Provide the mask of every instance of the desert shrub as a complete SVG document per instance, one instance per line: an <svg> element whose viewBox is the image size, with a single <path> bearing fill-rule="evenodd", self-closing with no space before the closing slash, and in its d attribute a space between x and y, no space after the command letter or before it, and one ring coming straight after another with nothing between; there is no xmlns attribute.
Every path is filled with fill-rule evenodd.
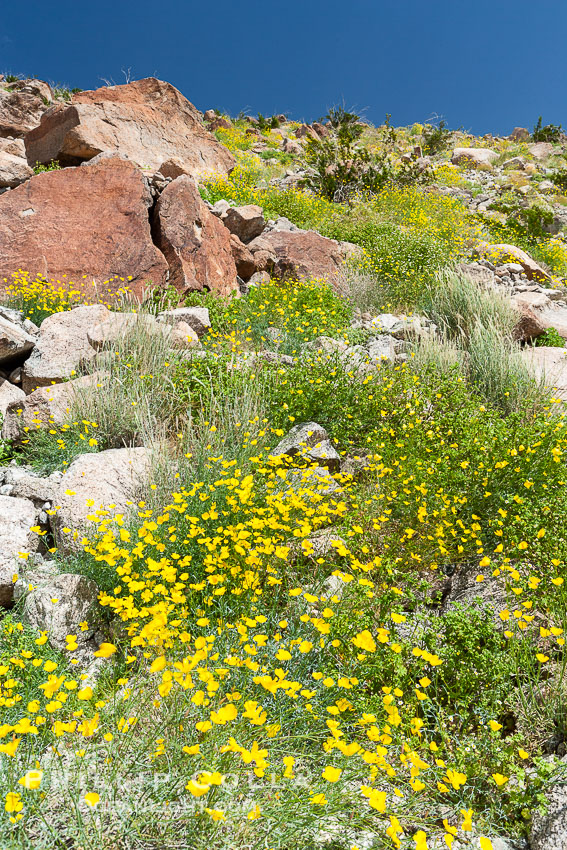
<svg viewBox="0 0 567 850"><path fill-rule="evenodd" d="M36 175L42 173L58 170L60 170L61 167L58 161L52 159L49 163L45 164L39 163L41 162L36 162L33 170Z"/></svg>
<svg viewBox="0 0 567 850"><path fill-rule="evenodd" d="M563 168L555 170L549 175L549 179L558 187L563 194L567 193L567 169Z"/></svg>
<svg viewBox="0 0 567 850"><path fill-rule="evenodd" d="M53 427L48 430L39 429L29 432L18 451L14 451L14 458L20 463L30 467L40 475L50 475L53 471L60 470L64 471L69 464L80 455L91 452L95 452L108 446L103 445L99 447L96 423L85 420L70 422L59 427Z"/></svg>
<svg viewBox="0 0 567 850"><path fill-rule="evenodd" d="M558 142L561 137L562 129L561 125L548 124L543 126L542 121L542 116L540 115L532 131L532 138L534 142Z"/></svg>
<svg viewBox="0 0 567 850"><path fill-rule="evenodd" d="M335 294L332 287L326 281L303 280L299 281L274 281L251 288L246 298L233 300L217 306L212 328L223 333L217 338L217 344L221 344L227 335L232 344L237 341L240 346L250 347L250 343L260 348L271 348L275 345L285 353L296 350L302 345L321 335L337 336L350 320L352 309L349 303ZM275 329L280 332L272 337L269 329ZM214 341L214 337L209 337L209 345Z"/></svg>
<svg viewBox="0 0 567 850"><path fill-rule="evenodd" d="M461 203L449 198L431 194L418 187L401 187L390 185L370 201L357 204L352 210L341 210L321 225L322 232L328 236L353 242L364 248L364 255L357 265L363 273L372 275L377 281L376 292L382 290L381 304L386 307L414 308L428 288L434 285L438 271L466 257L482 229L467 213Z"/></svg>
<svg viewBox="0 0 567 850"><path fill-rule="evenodd" d="M448 129L446 121L441 118L438 122L425 124L422 131L422 145L424 153L432 155L443 152L448 147L451 142L453 132Z"/></svg>
<svg viewBox="0 0 567 850"><path fill-rule="evenodd" d="M321 139L307 138L304 159L307 175L302 183L316 193L331 201L338 202L350 201L356 195L362 193L374 193L384 186L390 175L389 163L385 156L371 155L368 149L358 143L363 129L359 122L359 116L339 107L330 110L326 117L331 128L329 135Z"/></svg>
<svg viewBox="0 0 567 850"><path fill-rule="evenodd" d="M265 117L262 113L258 113L257 117L259 129L262 131L279 128L280 124L278 117L275 114L270 117Z"/></svg>
<svg viewBox="0 0 567 850"><path fill-rule="evenodd" d="M523 206L516 198L512 198L493 203L490 209L496 209L506 214L507 218L506 223L500 226L506 233L506 237L515 244L520 240L526 241L529 245L542 239L546 239L548 235L545 228L553 222L554 216L552 210L540 204L534 204L530 206ZM497 222L493 228L499 229Z"/></svg>

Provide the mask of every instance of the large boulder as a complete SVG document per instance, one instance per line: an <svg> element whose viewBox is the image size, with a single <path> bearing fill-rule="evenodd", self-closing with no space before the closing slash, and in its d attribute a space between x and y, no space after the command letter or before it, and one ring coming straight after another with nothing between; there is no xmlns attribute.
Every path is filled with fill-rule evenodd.
<svg viewBox="0 0 567 850"><path fill-rule="evenodd" d="M529 151L534 158L540 160L545 159L552 154L554 149L553 145L549 142L538 142L529 146Z"/></svg>
<svg viewBox="0 0 567 850"><path fill-rule="evenodd" d="M516 293L511 299L519 310L519 320L516 329L516 337L523 340L533 340L540 336L548 329L555 329L562 337L567 338L567 308L562 301L553 301L543 292L528 292Z"/></svg>
<svg viewBox="0 0 567 850"><path fill-rule="evenodd" d="M152 316L146 314L124 313L115 312L110 314L101 323L96 325L88 331L88 341L94 349L99 350L115 344L122 338L135 331L142 333L145 337L150 338L155 335L161 335L168 343L170 347L179 349L195 347L199 345L198 336L191 326L181 319L177 322L168 324L159 321Z"/></svg>
<svg viewBox="0 0 567 850"><path fill-rule="evenodd" d="M184 174L167 185L157 202L154 214L154 233L156 242L168 262L170 274L170 282L178 291L202 290L206 289L221 295L227 295L238 289L236 266L231 252L230 233L216 216L211 213L201 198L194 180Z"/></svg>
<svg viewBox="0 0 567 850"><path fill-rule="evenodd" d="M44 82L37 80L23 80L10 85L8 89L0 89L0 137L22 137L39 125L42 114L46 111L52 98L50 87Z"/></svg>
<svg viewBox="0 0 567 850"><path fill-rule="evenodd" d="M116 276L124 278L131 276L130 288L139 292L151 281L155 287L164 284L167 273L167 265L162 255L152 242L147 210L152 201L150 191L143 174L131 163L118 157L110 157L81 168L72 168L40 174L14 189L0 196L0 274L6 276L21 268L31 273L59 279L64 276L77 280L88 274L88 279L100 284Z"/></svg>
<svg viewBox="0 0 567 850"><path fill-rule="evenodd" d="M485 165L489 165L498 158L498 154L490 149L480 148L454 148L451 161L454 164Z"/></svg>
<svg viewBox="0 0 567 850"><path fill-rule="evenodd" d="M2 439L18 442L25 438L29 432L39 429L47 429L60 426L69 420L74 403L79 400L81 392L94 391L102 384L104 377L101 373L95 373L74 380L40 388L26 396L17 397L7 405L1 433Z"/></svg>
<svg viewBox="0 0 567 850"><path fill-rule="evenodd" d="M56 498L55 512L52 518L52 526L56 540L63 551L72 551L80 548L82 535L96 529L96 525L88 520L101 509L124 514L131 508L148 477L151 467L152 456L150 450L140 447L134 448L111 449L97 454L80 455L69 467L62 479Z"/></svg>
<svg viewBox="0 0 567 850"><path fill-rule="evenodd" d="M23 390L29 394L39 387L45 387L72 377L83 364L93 359L96 353L89 341L89 333L96 325L109 319L113 315L106 306L99 304L88 306L80 306L68 311L52 314L42 322L35 348L24 366L22 377Z"/></svg>
<svg viewBox="0 0 567 850"><path fill-rule="evenodd" d="M551 280L550 275L523 250L513 245L504 243L494 244L490 244L483 242L477 247L477 251L480 255L485 257L496 265L514 263L521 265L528 279L542 282Z"/></svg>
<svg viewBox="0 0 567 850"><path fill-rule="evenodd" d="M28 165L26 160L18 156L8 153L4 151L0 151L0 188L14 188L34 175L33 169Z"/></svg>
<svg viewBox="0 0 567 850"><path fill-rule="evenodd" d="M248 281L256 271L256 264L253 256L246 245L242 242L236 234L231 233L230 238L231 252L235 263L238 276L244 281Z"/></svg>
<svg viewBox="0 0 567 850"><path fill-rule="evenodd" d="M525 348L521 355L526 365L536 379L552 393L553 397L567 401L567 348L542 346Z"/></svg>
<svg viewBox="0 0 567 850"><path fill-rule="evenodd" d="M265 233L248 243L248 248L254 257L257 271L267 271L275 277L283 279L306 278L317 278L336 279L347 256L344 246L313 231L296 230L292 231L280 230L273 230Z"/></svg>
<svg viewBox="0 0 567 850"><path fill-rule="evenodd" d="M183 323L189 325L199 338L205 335L211 327L211 323L208 308L200 307L179 307L173 309L161 311L157 317L157 321L173 326Z"/></svg>
<svg viewBox="0 0 567 850"><path fill-rule="evenodd" d="M37 521L37 511L32 502L26 499L0 496L0 606L5 607L12 603L14 576L18 575L19 570L23 562L19 555L37 551L39 538L31 529Z"/></svg>
<svg viewBox="0 0 567 850"><path fill-rule="evenodd" d="M234 167L235 161L231 153L206 130L197 109L172 85L154 78L147 78L123 85L105 86L93 91L84 91L74 96L71 104L54 107L44 115L39 126L25 137L28 162L33 164L37 161L45 163L55 159L64 165L74 165L90 159L103 151L119 151L139 166L155 171L160 169L161 164L173 158L180 160L194 177L214 173L226 174Z"/></svg>

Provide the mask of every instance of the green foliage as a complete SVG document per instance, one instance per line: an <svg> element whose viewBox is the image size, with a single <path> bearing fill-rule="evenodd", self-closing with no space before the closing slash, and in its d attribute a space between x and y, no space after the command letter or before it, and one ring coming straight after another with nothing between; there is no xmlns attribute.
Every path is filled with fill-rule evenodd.
<svg viewBox="0 0 567 850"><path fill-rule="evenodd" d="M555 328L547 328L535 341L535 345L538 347L558 347L565 348L565 340Z"/></svg>
<svg viewBox="0 0 567 850"><path fill-rule="evenodd" d="M567 193L567 169L564 168L553 171L549 176L549 179L560 189L563 194Z"/></svg>
<svg viewBox="0 0 567 850"><path fill-rule="evenodd" d="M511 689L509 660L507 656L506 640L496 627L492 610L479 604L473 605L455 604L441 619L436 630L425 639L429 649L441 655L448 662L436 671L436 683L451 711L459 712L463 723L489 716L498 716L503 702L509 694ZM486 688L486 681L491 681L491 688Z"/></svg>
<svg viewBox="0 0 567 850"><path fill-rule="evenodd" d="M279 128L280 124L277 116L273 115L270 117L265 117L262 113L258 113L257 119L258 121L258 128L262 131Z"/></svg>
<svg viewBox="0 0 567 850"><path fill-rule="evenodd" d="M58 161L52 159L50 163L44 164L37 162L34 167L34 174L38 174L58 170L62 169Z"/></svg>
<svg viewBox="0 0 567 850"><path fill-rule="evenodd" d="M303 181L303 185L330 201L339 202L351 201L354 196L361 193L374 193L384 186L390 175L390 166L385 156L371 155L366 147L358 144L363 129L359 122L359 116L340 107L331 108L326 116L331 128L330 134L322 139L307 138L304 159L308 174Z"/></svg>
<svg viewBox="0 0 567 850"><path fill-rule="evenodd" d="M330 285L313 281L271 281L260 286L251 288L247 298L227 300L217 299L210 318L215 330L239 335L259 348L272 348L275 344L282 353L296 352L300 346L321 335L338 336L349 321L352 313L352 306L334 293ZM269 329L277 329L278 333L274 342Z"/></svg>
<svg viewBox="0 0 567 850"><path fill-rule="evenodd" d="M48 430L39 429L35 431L30 431L19 452L14 455L18 462L31 467L34 471L43 476L49 475L56 470L64 471L75 458L85 453L97 451L98 447L96 439L93 435L93 427L86 424L73 423L58 429L53 428Z"/></svg>
<svg viewBox="0 0 567 850"><path fill-rule="evenodd" d="M507 297L481 288L471 279L456 273L446 271L438 275L436 282L424 295L420 305L449 341L466 344L470 339L477 325L490 326L494 327L500 335L509 337L517 323L517 314Z"/></svg>
<svg viewBox="0 0 567 850"><path fill-rule="evenodd" d="M441 118L438 122L426 124L423 129L422 136L423 141L422 145L424 153L434 155L442 152L448 148L452 138L453 132L448 129L446 121Z"/></svg>
<svg viewBox="0 0 567 850"><path fill-rule="evenodd" d="M542 116L540 115L537 122L534 127L532 133L532 138L534 142L551 142L555 143L560 141L563 126L552 124L542 125Z"/></svg>
<svg viewBox="0 0 567 850"><path fill-rule="evenodd" d="M493 228L505 230L511 240L523 239L532 242L548 237L545 227L553 222L554 218L553 211L539 203L526 206L515 197L509 197L492 204L490 208L506 213L507 220L505 225L494 224Z"/></svg>

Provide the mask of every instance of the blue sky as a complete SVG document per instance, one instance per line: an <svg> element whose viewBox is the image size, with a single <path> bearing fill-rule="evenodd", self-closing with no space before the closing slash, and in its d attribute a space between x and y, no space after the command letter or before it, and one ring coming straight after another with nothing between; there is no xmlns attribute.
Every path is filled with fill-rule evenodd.
<svg viewBox="0 0 567 850"><path fill-rule="evenodd" d="M174 84L201 110L214 106L235 115L241 110L266 113L285 112L295 119L314 120L339 101L364 113L372 123L381 123L388 112L397 126L424 120L435 114L444 116L450 127L462 126L475 132L508 134L516 125L532 127L541 112L545 121L567 125L565 44L567 33L567 3L563 0L359 0L240 0L101 0L93 5L74 0L61 0L56 4L28 0L4 4L0 21L0 72L23 73L85 89L103 85L105 80L122 83L129 68L132 79L155 75Z"/></svg>

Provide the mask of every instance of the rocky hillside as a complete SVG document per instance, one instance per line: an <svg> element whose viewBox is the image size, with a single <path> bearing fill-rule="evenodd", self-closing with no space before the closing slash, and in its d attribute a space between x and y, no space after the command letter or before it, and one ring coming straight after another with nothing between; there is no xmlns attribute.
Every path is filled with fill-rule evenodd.
<svg viewBox="0 0 567 850"><path fill-rule="evenodd" d="M1 848L186 848L190 850L439 850L559 850L567 846L566 600L565 596L567 252L567 138L553 125L514 129L510 137L475 137L439 124L373 127L340 107L309 125L281 115L231 118L210 109L203 115L172 85L152 78L86 92L54 89L40 80L0 79L0 796Z"/></svg>

